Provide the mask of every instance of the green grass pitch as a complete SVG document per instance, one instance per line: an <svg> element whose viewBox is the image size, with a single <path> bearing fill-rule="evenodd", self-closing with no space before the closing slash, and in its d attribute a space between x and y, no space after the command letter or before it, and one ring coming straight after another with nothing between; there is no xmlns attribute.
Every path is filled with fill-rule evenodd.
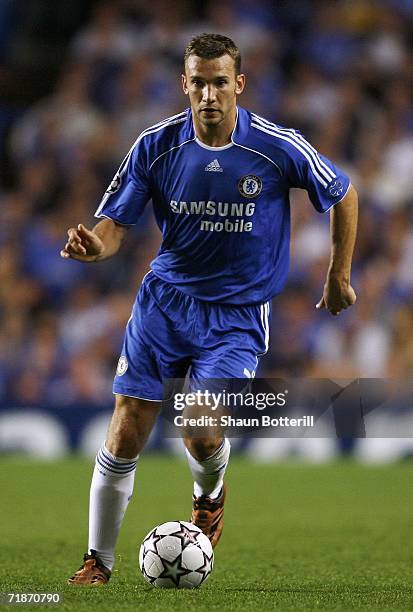
<svg viewBox="0 0 413 612"><path fill-rule="evenodd" d="M145 582L138 569L137 550L142 538L156 524L175 519L188 519L191 494L191 479L185 462L174 458L142 455L138 466L134 497L127 512L118 546L116 567L109 586L95 589L65 586L65 580L79 565L86 546L88 493L92 462L77 458L56 462L40 462L14 457L2 459L0 476L1 494L1 592L61 592L64 600L55 610L86 611L204 611L319 610L413 610L412 572L413 568L412 527L413 507L412 462L384 466L364 467L350 461L317 466L298 463L258 464L234 456L227 474L229 488L224 533L215 555L215 568L209 580L199 589L192 591L154 589ZM16 606L0 606L0 610L17 610ZM34 611L42 606L25 606Z"/></svg>

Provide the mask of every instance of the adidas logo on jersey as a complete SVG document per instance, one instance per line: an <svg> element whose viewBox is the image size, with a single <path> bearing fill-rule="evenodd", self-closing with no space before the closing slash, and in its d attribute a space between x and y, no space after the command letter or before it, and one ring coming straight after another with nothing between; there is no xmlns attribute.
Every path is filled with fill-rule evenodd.
<svg viewBox="0 0 413 612"><path fill-rule="evenodd" d="M212 172L223 172L223 168L220 165L218 160L216 159L213 160L213 161L208 164L205 168L205 171Z"/></svg>

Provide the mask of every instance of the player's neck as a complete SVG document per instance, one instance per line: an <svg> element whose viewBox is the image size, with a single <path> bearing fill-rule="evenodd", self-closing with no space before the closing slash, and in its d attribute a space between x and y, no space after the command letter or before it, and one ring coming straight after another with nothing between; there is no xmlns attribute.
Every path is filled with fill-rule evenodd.
<svg viewBox="0 0 413 612"><path fill-rule="evenodd" d="M234 130L236 122L236 107L234 111L228 114L226 118L218 125L214 126L207 126L201 123L195 116L193 117L195 133L198 139L204 144L213 147L220 147L230 143L232 134Z"/></svg>

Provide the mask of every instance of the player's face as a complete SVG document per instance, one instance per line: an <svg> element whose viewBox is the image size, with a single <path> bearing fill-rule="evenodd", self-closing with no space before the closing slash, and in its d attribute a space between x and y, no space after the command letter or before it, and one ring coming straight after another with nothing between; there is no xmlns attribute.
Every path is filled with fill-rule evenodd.
<svg viewBox="0 0 413 612"><path fill-rule="evenodd" d="M245 83L245 75L235 75L234 60L226 54L218 58L212 59L205 59L192 55L186 60L185 73L182 77L182 84L184 93L189 96L193 114L204 126L219 126L231 112L235 112L236 104L236 96L243 91Z"/></svg>

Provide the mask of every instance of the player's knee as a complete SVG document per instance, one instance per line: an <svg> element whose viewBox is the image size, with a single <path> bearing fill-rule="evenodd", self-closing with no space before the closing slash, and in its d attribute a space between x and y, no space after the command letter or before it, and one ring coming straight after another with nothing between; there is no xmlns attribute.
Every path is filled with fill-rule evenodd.
<svg viewBox="0 0 413 612"><path fill-rule="evenodd" d="M156 418L161 404L157 402L151 402L137 398L130 397L122 395L116 395L114 417L118 422L127 421L131 429L137 428L141 430L152 425Z"/></svg>
<svg viewBox="0 0 413 612"><path fill-rule="evenodd" d="M115 394L115 409L125 411L131 414L131 415L139 411L142 400L135 398L119 394Z"/></svg>
<svg viewBox="0 0 413 612"><path fill-rule="evenodd" d="M114 455L118 457L128 458L135 457L142 449L152 428L158 412L155 405L148 406L146 401L120 395L116 395L115 410L109 428L106 443L108 450Z"/></svg>
<svg viewBox="0 0 413 612"><path fill-rule="evenodd" d="M193 457L201 461L206 459L209 457L218 449L222 442L222 438L189 438L185 440L186 446Z"/></svg>

